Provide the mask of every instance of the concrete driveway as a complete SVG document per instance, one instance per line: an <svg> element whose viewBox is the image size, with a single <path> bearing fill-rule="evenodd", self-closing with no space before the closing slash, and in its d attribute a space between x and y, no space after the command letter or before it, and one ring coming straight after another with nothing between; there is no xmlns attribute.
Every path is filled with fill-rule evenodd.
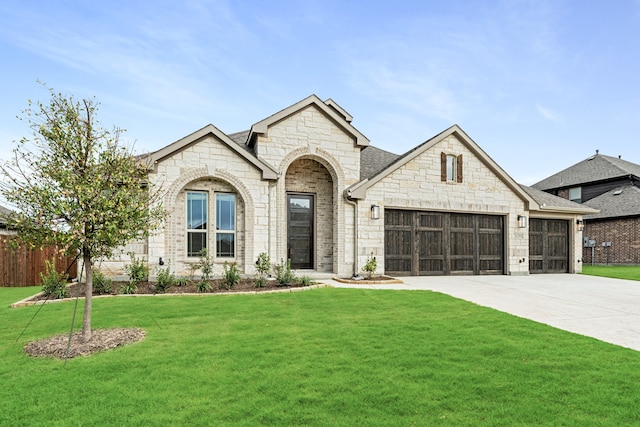
<svg viewBox="0 0 640 427"><path fill-rule="evenodd" d="M446 294L484 306L583 335L593 337L603 341L640 351L640 282L571 274L555 274L551 275L509 276L460 276L428 277L403 277L404 284L390 285L350 285L328 280L334 287L350 287L380 289L416 290L430 290Z"/></svg>

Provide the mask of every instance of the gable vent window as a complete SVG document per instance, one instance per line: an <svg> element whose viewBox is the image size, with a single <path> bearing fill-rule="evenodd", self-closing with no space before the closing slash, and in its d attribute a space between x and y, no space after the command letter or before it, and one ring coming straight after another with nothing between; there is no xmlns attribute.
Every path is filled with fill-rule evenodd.
<svg viewBox="0 0 640 427"><path fill-rule="evenodd" d="M447 154L443 152L441 154L441 180L444 182L456 182L460 183L463 182L463 164L462 155L457 155Z"/></svg>
<svg viewBox="0 0 640 427"><path fill-rule="evenodd" d="M582 201L581 187L576 187L574 188L570 188L569 191L569 200L570 200L577 203L581 203Z"/></svg>

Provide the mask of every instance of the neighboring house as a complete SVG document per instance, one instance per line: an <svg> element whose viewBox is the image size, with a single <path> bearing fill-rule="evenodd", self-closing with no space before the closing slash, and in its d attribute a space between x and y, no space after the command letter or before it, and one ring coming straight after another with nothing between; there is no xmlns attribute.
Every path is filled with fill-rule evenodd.
<svg viewBox="0 0 640 427"><path fill-rule="evenodd" d="M640 264L640 165L615 157L603 155L596 150L596 154L535 184L535 188L582 204L600 211L585 216L583 258L585 263Z"/></svg>
<svg viewBox="0 0 640 427"><path fill-rule="evenodd" d="M164 188L164 204L170 213L163 231L126 249L148 258L153 273L161 261L178 274L187 274L197 262L200 250L207 247L221 273L223 262L236 262L243 274L252 274L257 256L265 251L274 262L289 259L294 270L345 277L358 273L371 253L378 258L378 273L403 275L496 274L527 274L531 272L580 272L582 236L575 223L595 210L520 186L456 124L401 156L370 146L370 141L352 125L352 117L331 99L323 101L314 94L256 123L247 131L227 135L211 124L151 154L149 180ZM101 270L111 274L121 274L128 259L127 255L101 263Z"/></svg>
<svg viewBox="0 0 640 427"><path fill-rule="evenodd" d="M0 235L10 235L15 234L15 231L10 229L7 225L7 220L8 216L11 212L10 210L2 206L0 206Z"/></svg>

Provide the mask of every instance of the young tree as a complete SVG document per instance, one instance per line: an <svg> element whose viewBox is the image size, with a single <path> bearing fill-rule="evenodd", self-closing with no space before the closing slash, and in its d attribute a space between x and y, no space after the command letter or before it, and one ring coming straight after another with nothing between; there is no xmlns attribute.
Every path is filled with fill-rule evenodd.
<svg viewBox="0 0 640 427"><path fill-rule="evenodd" d="M9 218L9 225L18 231L18 242L32 248L55 245L68 255L77 255L82 259L85 271L86 291L82 336L84 342L91 340L92 278L92 260L110 256L114 250L135 239L145 237L160 224L164 216L159 192L146 181L148 166L143 160L134 156L131 150L119 144L120 129L115 128L110 132L100 127L96 119L97 105L94 99L78 101L49 89L50 99L48 103L30 101L22 119L27 121L33 133L33 139L22 138L13 150L14 158L0 167L3 178L0 193L17 209Z"/></svg>

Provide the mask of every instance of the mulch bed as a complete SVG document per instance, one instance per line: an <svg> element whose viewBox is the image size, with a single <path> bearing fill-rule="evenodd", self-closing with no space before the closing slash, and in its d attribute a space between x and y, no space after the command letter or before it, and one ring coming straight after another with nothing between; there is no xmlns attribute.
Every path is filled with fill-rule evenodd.
<svg viewBox="0 0 640 427"><path fill-rule="evenodd" d="M145 331L137 328L115 328L111 329L101 329L92 331L92 339L84 344L81 340L81 332L77 332L73 334L70 343L68 334L62 334L36 341L31 342L25 345L24 350L28 355L36 357L53 357L61 359L70 359L79 356L86 356L94 353L111 349L135 342L141 341L146 335Z"/></svg>
<svg viewBox="0 0 640 427"><path fill-rule="evenodd" d="M164 292L159 292L155 283L151 282L143 282L138 286L134 295L151 295L164 293L168 294L225 293L231 294L241 292L260 292L304 287L301 284L295 284L284 286L280 285L276 280L267 280L263 287L256 287L254 279L241 279L238 283L230 289L225 288L222 280L210 280L211 290L203 292L199 292L195 281L183 286L172 286ZM67 297L72 298L85 296L85 288L84 284L72 283L67 286L68 292ZM121 288L127 284L127 282L113 282L112 286L112 290L108 295L120 295L124 294ZM43 295L37 295L30 299L32 301L43 301L48 299ZM93 296L104 295L97 292L94 287Z"/></svg>

